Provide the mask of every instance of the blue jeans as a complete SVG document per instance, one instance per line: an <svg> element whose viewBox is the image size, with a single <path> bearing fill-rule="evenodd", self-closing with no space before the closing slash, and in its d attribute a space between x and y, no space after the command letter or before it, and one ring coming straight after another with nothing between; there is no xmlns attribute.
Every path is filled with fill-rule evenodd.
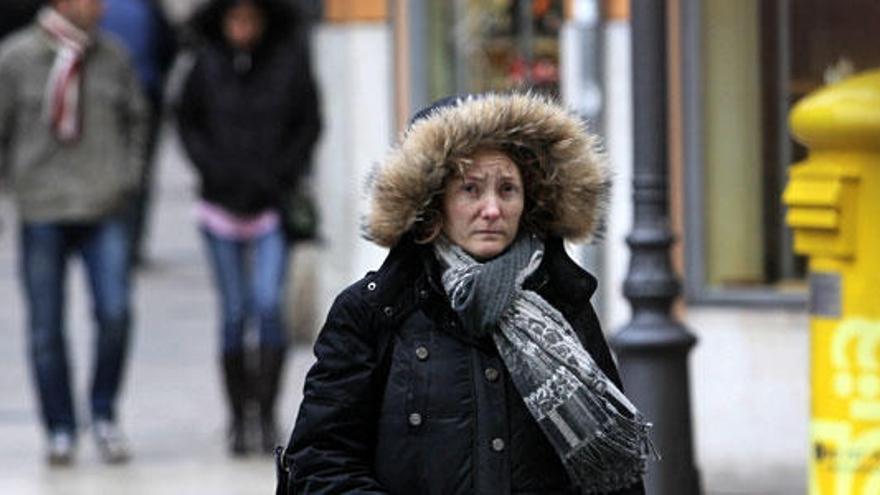
<svg viewBox="0 0 880 495"><path fill-rule="evenodd" d="M222 343L222 353L244 352L244 333L251 321L258 329L260 346L283 348L286 344L286 337L283 325L281 305L287 265L288 247L279 227L253 240L236 240L220 237L202 228L202 232L208 250L220 303Z"/></svg>
<svg viewBox="0 0 880 495"><path fill-rule="evenodd" d="M85 267L92 298L93 312L97 329L90 397L91 415L96 419L115 420L115 405L127 357L130 335L129 277L128 252L129 232L123 219L112 218L93 223L74 224L64 223L22 223L21 228L21 257L20 274L25 292L29 318L28 342L30 362L38 393L44 425L50 431L66 430L72 432L76 430L75 409L71 389L68 354L64 332L65 288L68 259L72 253L79 254Z"/></svg>

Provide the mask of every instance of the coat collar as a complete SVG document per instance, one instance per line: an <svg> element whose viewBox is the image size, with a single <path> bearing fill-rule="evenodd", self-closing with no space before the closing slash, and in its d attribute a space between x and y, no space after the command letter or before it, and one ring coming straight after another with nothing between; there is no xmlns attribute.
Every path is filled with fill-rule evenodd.
<svg viewBox="0 0 880 495"><path fill-rule="evenodd" d="M367 303L391 321L400 321L420 306L428 306L432 311L439 309L445 315L440 319L448 319L454 315L440 281L440 268L430 244L418 244L406 238L391 250L379 270L369 273L360 283L360 289ZM596 279L576 264L565 251L561 237L546 239L544 260L536 271L526 282L526 287L546 297L552 294L554 299L570 306L588 304L597 286ZM463 330L459 332L453 324L451 330L466 339Z"/></svg>

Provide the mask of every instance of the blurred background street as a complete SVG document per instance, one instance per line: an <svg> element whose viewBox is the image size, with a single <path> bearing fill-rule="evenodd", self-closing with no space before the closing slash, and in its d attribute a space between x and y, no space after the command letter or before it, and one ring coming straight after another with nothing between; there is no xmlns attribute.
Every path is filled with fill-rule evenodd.
<svg viewBox="0 0 880 495"><path fill-rule="evenodd" d="M216 307L210 277L193 216L193 178L173 139L164 139L160 153L156 207L151 227L148 266L136 274L134 303L135 327L131 361L121 400L121 421L134 450L133 461L117 467L101 463L87 428L81 433L76 461L72 467L51 469L44 461L44 436L38 421L35 398L26 362L24 316L16 265L16 224L8 195L0 199L0 216L3 226L0 242L0 319L4 342L0 351L0 494L30 495L159 494L206 493L236 495L271 493L275 486L272 460L258 455L235 461L228 455L224 438L226 419L217 358ZM77 260L70 268L67 338L72 357L76 397L86 397L92 331L88 296L82 267ZM278 410L285 437L291 426L301 394L303 376L312 359L307 345L296 345L289 358ZM83 402L78 404L80 423L87 421Z"/></svg>

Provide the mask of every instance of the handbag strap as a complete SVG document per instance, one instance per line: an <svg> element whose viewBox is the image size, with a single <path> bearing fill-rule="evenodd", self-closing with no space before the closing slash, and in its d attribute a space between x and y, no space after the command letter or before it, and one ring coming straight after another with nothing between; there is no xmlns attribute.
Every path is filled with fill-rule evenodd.
<svg viewBox="0 0 880 495"><path fill-rule="evenodd" d="M274 454L276 477L276 495L294 495L294 488L290 485L290 481L292 473L291 468L293 466L287 463L286 447L278 445L274 450Z"/></svg>

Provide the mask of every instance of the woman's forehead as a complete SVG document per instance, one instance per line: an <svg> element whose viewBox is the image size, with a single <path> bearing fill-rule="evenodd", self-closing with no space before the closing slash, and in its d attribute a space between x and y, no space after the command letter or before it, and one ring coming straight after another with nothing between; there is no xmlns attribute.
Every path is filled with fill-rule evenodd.
<svg viewBox="0 0 880 495"><path fill-rule="evenodd" d="M463 172L465 176L484 176L492 173L507 176L514 176L519 175L517 166L507 154L501 151L495 150L482 150L473 154Z"/></svg>

